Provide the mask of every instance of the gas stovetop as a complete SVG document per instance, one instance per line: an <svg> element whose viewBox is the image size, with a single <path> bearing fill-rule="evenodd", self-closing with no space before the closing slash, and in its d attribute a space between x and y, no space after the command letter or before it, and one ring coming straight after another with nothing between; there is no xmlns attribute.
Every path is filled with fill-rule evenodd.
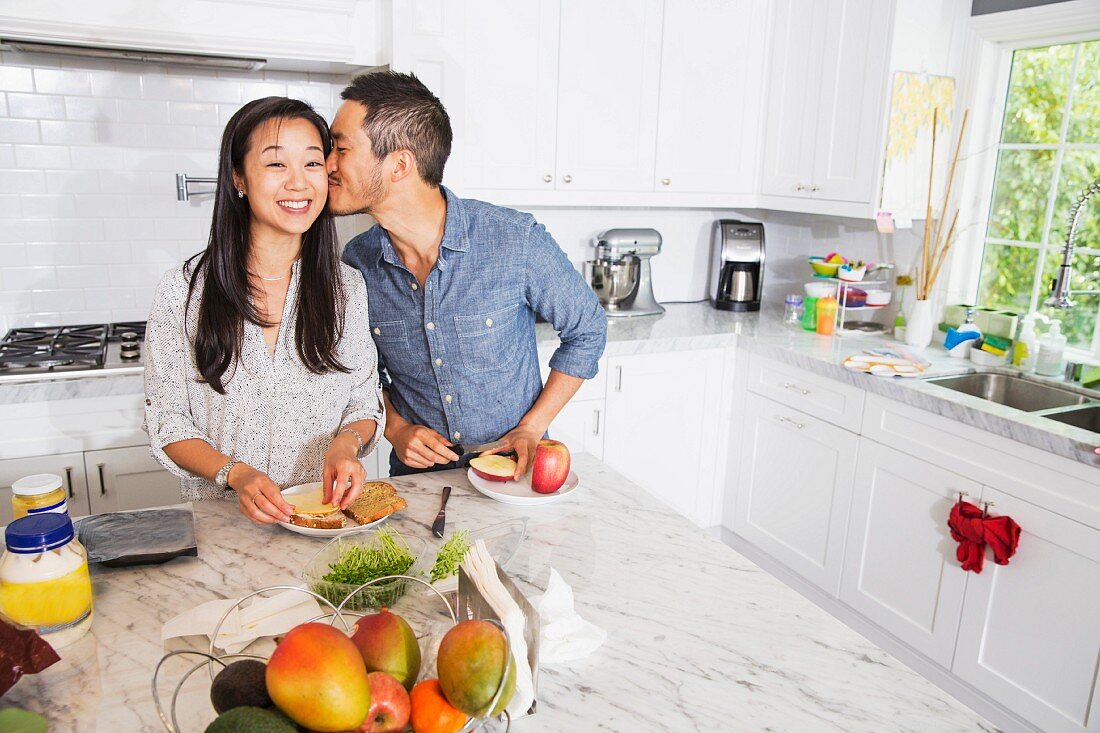
<svg viewBox="0 0 1100 733"><path fill-rule="evenodd" d="M142 368L141 350L145 333L146 322L121 322L109 324L93 324L66 326L29 327L10 329L0 342L0 381L20 381L102 375L108 370L114 375L125 369L138 374Z"/></svg>

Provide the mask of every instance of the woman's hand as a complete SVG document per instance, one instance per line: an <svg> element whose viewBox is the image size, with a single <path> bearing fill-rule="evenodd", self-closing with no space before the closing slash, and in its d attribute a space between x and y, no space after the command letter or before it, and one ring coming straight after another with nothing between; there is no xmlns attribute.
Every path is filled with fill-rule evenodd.
<svg viewBox="0 0 1100 733"><path fill-rule="evenodd" d="M349 432L341 432L333 439L325 456L323 468L323 501L334 505L341 509L346 509L359 497L366 479L366 471L357 458L358 442Z"/></svg>
<svg viewBox="0 0 1100 733"><path fill-rule="evenodd" d="M283 497L279 487L264 473L244 463L239 463L232 468L228 477L229 486L238 494L239 510L255 524L266 525L280 522L288 522L294 509Z"/></svg>

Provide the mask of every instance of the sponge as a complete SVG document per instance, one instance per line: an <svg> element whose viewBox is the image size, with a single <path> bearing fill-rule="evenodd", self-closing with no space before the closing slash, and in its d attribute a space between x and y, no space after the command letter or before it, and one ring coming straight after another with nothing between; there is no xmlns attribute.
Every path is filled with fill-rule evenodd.
<svg viewBox="0 0 1100 733"><path fill-rule="evenodd" d="M1083 374L1080 381L1082 385L1087 388L1093 388L1100 385L1100 366L1088 368Z"/></svg>
<svg viewBox="0 0 1100 733"><path fill-rule="evenodd" d="M982 343L980 349L997 356L1002 356L1006 354L1006 349L999 348L993 345L987 340Z"/></svg>

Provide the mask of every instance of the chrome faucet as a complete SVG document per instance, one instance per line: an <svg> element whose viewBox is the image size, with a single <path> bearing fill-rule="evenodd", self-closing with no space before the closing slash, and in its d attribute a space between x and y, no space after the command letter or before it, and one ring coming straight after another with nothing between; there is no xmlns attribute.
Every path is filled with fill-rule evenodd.
<svg viewBox="0 0 1100 733"><path fill-rule="evenodd" d="M1046 306L1062 309L1068 309L1074 306L1069 296L1076 294L1093 294L1099 291L1070 291L1071 268L1074 251L1076 230L1083 205L1094 195L1100 192L1100 178L1098 178L1081 194L1071 208L1069 219L1069 227L1063 253L1063 259L1052 287L1052 296L1045 301Z"/></svg>

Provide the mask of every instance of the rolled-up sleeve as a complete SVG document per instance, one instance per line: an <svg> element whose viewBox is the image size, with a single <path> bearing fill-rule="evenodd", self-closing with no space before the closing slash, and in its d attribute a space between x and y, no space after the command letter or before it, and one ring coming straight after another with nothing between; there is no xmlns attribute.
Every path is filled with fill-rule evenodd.
<svg viewBox="0 0 1100 733"><path fill-rule="evenodd" d="M561 248L541 224L533 223L528 232L526 244L526 297L531 308L553 325L560 335L561 343L549 362L550 368L575 377L590 379L598 373L598 363L606 344L607 321L605 312L595 294L569 260Z"/></svg>
<svg viewBox="0 0 1100 733"><path fill-rule="evenodd" d="M374 451L384 432L386 419L379 375L378 356L373 339L370 335L367 294L363 279L358 272L349 270L345 277L353 284L349 289L345 319L344 344L345 364L351 368L352 385L350 399L341 419L341 427L362 420L374 420L377 425L374 436L365 447L364 453L368 454Z"/></svg>
<svg viewBox="0 0 1100 733"><path fill-rule="evenodd" d="M157 287L147 325L144 348L145 415L143 428L149 434L151 455L169 471L183 479L194 476L173 462L163 450L166 445L189 439L200 439L214 446L212 441L195 423L190 407L188 392L188 380L195 377L190 355L191 349L186 333L184 314L184 301L187 291L187 282L180 282L180 271L169 271Z"/></svg>

